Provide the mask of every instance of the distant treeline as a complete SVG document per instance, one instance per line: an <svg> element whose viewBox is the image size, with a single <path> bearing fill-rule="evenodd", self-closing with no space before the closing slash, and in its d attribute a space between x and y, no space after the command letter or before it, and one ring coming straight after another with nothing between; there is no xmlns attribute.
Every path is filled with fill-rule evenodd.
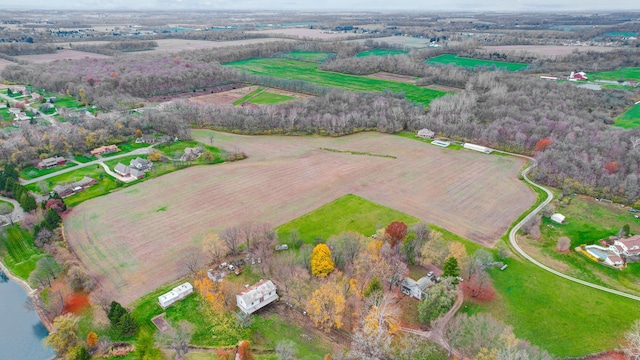
<svg viewBox="0 0 640 360"><path fill-rule="evenodd" d="M0 53L10 56L30 55L45 54L56 53L57 47L53 44L37 43L15 42L10 43L0 43Z"/></svg>
<svg viewBox="0 0 640 360"><path fill-rule="evenodd" d="M102 44L72 44L72 49L82 51L95 53L112 56L122 52L140 51L149 50L158 47L158 43L156 41L148 40L137 40L133 41L126 41L110 42Z"/></svg>

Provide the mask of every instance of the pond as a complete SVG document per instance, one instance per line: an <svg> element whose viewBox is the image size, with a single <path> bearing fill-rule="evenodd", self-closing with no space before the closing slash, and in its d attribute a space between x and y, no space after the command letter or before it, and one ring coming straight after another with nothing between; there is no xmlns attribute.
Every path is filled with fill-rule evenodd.
<svg viewBox="0 0 640 360"><path fill-rule="evenodd" d="M45 347L42 343L42 339L48 335L48 331L42 323L35 311L26 309L24 305L27 298L27 294L21 286L7 277L1 270L0 273L0 360L8 359L41 360L51 359L55 354L51 348Z"/></svg>

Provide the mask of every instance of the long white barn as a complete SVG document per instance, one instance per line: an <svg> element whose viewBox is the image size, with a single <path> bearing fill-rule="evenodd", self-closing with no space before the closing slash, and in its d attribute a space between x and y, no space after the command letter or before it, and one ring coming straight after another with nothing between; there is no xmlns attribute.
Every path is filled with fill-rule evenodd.
<svg viewBox="0 0 640 360"><path fill-rule="evenodd" d="M474 150L475 151L482 152L488 154L492 152L493 150L484 146L474 144L470 143L466 143L462 146L466 149Z"/></svg>

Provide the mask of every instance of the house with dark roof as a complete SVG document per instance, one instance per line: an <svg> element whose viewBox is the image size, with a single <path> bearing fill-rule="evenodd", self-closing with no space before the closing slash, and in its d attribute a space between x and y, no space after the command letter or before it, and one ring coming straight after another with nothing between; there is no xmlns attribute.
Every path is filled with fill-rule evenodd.
<svg viewBox="0 0 640 360"><path fill-rule="evenodd" d="M278 299L277 288L271 280L261 280L254 285L247 288L243 291L236 295L237 305L245 314L250 314Z"/></svg>
<svg viewBox="0 0 640 360"><path fill-rule="evenodd" d="M401 291L405 294L415 298L419 300L423 300L425 295L426 291L433 283L430 277L425 276L416 281L408 277L403 280L401 287Z"/></svg>
<svg viewBox="0 0 640 360"><path fill-rule="evenodd" d="M40 169L46 169L51 168L57 166L61 166L66 164L66 159L63 157L57 156L59 157L50 157L42 160L37 164L37 168Z"/></svg>
<svg viewBox="0 0 640 360"><path fill-rule="evenodd" d="M67 197L82 191L87 188L97 183L95 179L85 176L84 178L78 181L66 184L57 185L53 187L52 191L56 193L62 198Z"/></svg>
<svg viewBox="0 0 640 360"><path fill-rule="evenodd" d="M121 163L118 163L114 168L114 172L124 177L132 177L137 179L141 179L145 177L145 173L135 168L130 167L125 165Z"/></svg>

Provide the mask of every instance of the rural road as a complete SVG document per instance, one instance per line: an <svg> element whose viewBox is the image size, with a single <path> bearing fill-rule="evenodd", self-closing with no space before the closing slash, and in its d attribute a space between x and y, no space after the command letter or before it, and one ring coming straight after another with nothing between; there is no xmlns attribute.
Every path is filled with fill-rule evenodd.
<svg viewBox="0 0 640 360"><path fill-rule="evenodd" d="M494 151L524 158L529 160L533 163L520 173L525 181L535 187L545 191L547 195L547 199L543 202L511 229L509 233L509 240L511 245L520 255L531 262L535 265L553 274L573 282L577 283L596 289L635 300L640 301L640 296L634 295L595 284L572 277L551 268L541 263L529 255L518 245L516 236L519 229L530 219L534 217L548 204L553 200L553 193L544 187L533 182L527 176L528 172L537 165L537 161L533 158L522 155L505 152L497 150Z"/></svg>
<svg viewBox="0 0 640 360"><path fill-rule="evenodd" d="M59 175L92 165L101 164L106 160L111 160L133 155L143 155L148 153L152 147L153 146L141 148L134 150L130 152L108 157L109 158L102 158L75 166L68 168L49 174L36 178L29 180L20 181L22 185L26 185L34 183L54 177Z"/></svg>

